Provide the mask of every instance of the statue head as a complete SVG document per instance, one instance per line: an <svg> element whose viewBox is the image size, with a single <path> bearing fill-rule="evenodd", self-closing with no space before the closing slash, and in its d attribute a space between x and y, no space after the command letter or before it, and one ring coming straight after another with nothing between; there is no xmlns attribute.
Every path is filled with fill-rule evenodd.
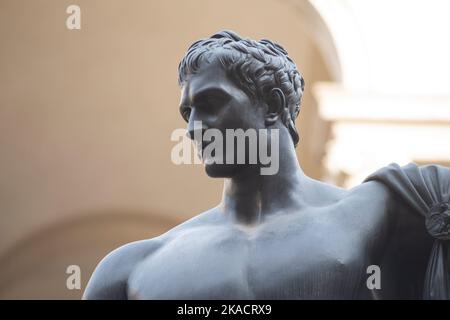
<svg viewBox="0 0 450 320"><path fill-rule="evenodd" d="M294 122L299 113L304 87L304 81L295 64L281 46L269 40L264 39L259 41L244 39L230 31L223 31L213 35L209 38L200 40L192 44L179 64L179 84L182 89L182 96L180 110L183 117L188 123L188 130L192 137L193 131L193 125L195 121L202 121L202 130L213 128L221 130L225 128L258 129L267 128L281 124L291 137L293 146L297 145L299 138Z"/></svg>

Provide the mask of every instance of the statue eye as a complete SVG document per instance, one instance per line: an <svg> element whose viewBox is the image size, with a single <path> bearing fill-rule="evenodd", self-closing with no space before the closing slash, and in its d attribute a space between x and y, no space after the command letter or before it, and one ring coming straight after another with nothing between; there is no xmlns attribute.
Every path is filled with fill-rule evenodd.
<svg viewBox="0 0 450 320"><path fill-rule="evenodd" d="M200 93L198 93L194 100L195 107L201 109L205 112L213 113L217 111L225 105L229 101L231 97L227 93L220 89L208 89Z"/></svg>

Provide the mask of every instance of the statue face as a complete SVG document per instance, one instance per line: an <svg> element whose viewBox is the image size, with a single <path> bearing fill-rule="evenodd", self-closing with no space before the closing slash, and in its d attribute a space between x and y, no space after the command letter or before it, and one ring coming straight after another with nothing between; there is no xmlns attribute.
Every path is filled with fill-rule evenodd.
<svg viewBox="0 0 450 320"><path fill-rule="evenodd" d="M203 156L202 158L207 174L212 177L232 177L246 170L256 169L258 165L248 161L249 151L249 139L245 140L245 150L237 150L238 144L234 142L234 161L230 163L226 161L227 151L226 144L231 138L227 138L227 129L241 129L245 131L249 129L265 129L265 113L267 108L254 101L229 78L220 63L213 61L209 63L204 63L198 72L187 77L186 81L182 88L180 111L188 124L188 136L197 143L197 147L203 149L198 151L205 155L205 149L211 142L198 140L207 129L215 129L223 135L223 154L219 157L223 160L213 162ZM237 160L238 152L245 151L245 164L239 164ZM201 120L201 127L197 126Z"/></svg>

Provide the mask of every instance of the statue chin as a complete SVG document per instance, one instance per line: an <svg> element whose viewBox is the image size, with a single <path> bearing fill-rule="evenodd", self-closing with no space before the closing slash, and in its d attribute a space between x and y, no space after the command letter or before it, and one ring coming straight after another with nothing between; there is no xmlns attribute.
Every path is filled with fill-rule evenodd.
<svg viewBox="0 0 450 320"><path fill-rule="evenodd" d="M256 165L240 164L224 164L210 163L204 162L205 170L207 175L212 178L232 178L242 174L248 173L255 170L260 170L260 166Z"/></svg>
<svg viewBox="0 0 450 320"><path fill-rule="evenodd" d="M210 163L212 164L205 163L205 169L206 173L209 177L216 178L229 178L233 177L236 173L236 166L231 164L222 164Z"/></svg>

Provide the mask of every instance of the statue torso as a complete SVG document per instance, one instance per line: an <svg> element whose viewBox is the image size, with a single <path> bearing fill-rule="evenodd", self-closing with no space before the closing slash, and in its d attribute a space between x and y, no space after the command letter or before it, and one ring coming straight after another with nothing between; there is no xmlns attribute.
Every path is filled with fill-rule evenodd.
<svg viewBox="0 0 450 320"><path fill-rule="evenodd" d="M128 279L128 294L130 298L149 299L322 299L370 298L371 294L366 285L368 265L380 263L390 221L387 210L387 192L374 182L361 187L361 191L350 193L338 201L321 207L311 207L300 212L279 213L267 218L262 224L255 228L241 228L234 224L222 220L223 214L217 207L208 217L200 218L194 222L179 226L163 236L163 244L136 264Z"/></svg>

